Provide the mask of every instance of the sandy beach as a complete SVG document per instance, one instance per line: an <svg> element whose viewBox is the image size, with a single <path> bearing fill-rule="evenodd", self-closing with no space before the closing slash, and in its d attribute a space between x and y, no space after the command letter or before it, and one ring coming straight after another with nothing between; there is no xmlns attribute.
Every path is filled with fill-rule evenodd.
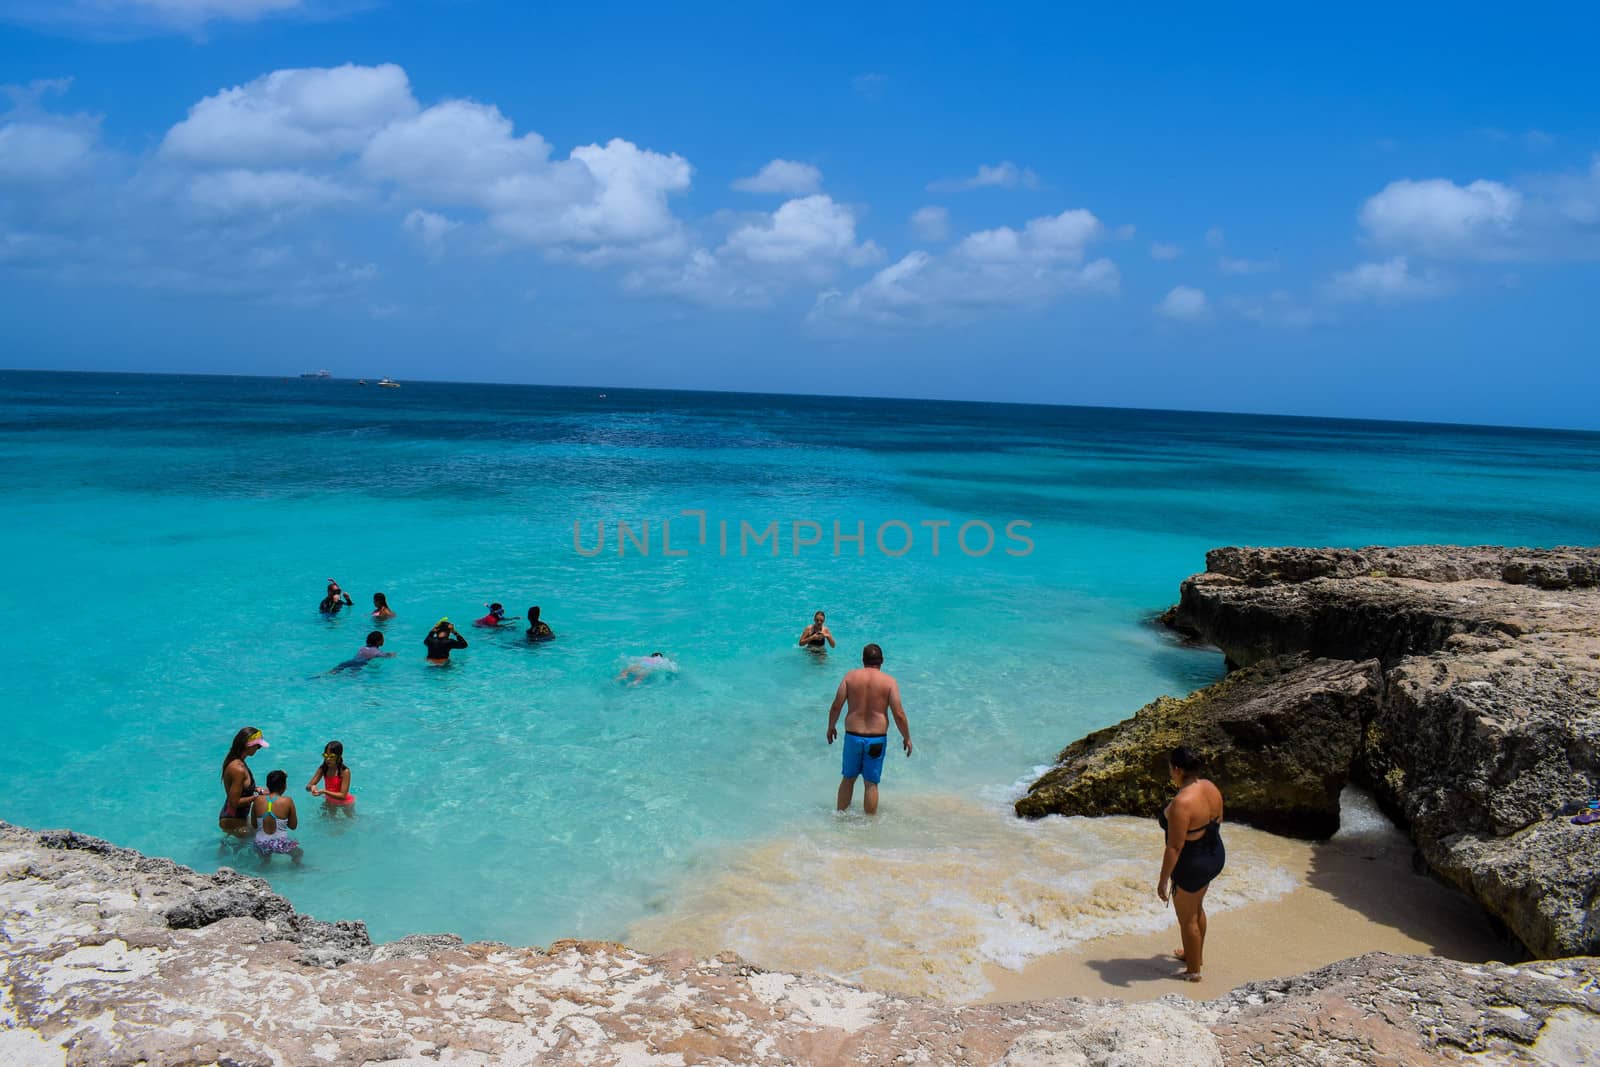
<svg viewBox="0 0 1600 1067"><path fill-rule="evenodd" d="M1297 974L1371 950L1436 955L1469 962L1518 961L1526 954L1512 941L1499 935L1475 902L1411 868L1412 848L1399 832L1384 826L1314 844L1283 839L1277 863L1293 871L1300 886L1278 899L1241 905L1209 916L1204 980L1195 984L1176 978L1183 966L1170 955L1179 942L1175 923L1161 932L1104 936L1035 960L1019 971L989 965L984 975L995 987L983 1000L1005 1002L1076 996L1148 1000L1171 994L1206 1000L1245 982ZM1235 866L1224 872L1219 881L1250 876ZM1150 878L1153 895L1155 867Z"/></svg>

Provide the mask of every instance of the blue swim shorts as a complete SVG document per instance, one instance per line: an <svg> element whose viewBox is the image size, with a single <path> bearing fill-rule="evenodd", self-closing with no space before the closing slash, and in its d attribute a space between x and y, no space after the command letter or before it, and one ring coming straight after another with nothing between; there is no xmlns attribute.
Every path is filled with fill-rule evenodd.
<svg viewBox="0 0 1600 1067"><path fill-rule="evenodd" d="M845 732L842 757L842 778L864 777L870 783L876 784L880 782L887 745L887 735L869 736Z"/></svg>

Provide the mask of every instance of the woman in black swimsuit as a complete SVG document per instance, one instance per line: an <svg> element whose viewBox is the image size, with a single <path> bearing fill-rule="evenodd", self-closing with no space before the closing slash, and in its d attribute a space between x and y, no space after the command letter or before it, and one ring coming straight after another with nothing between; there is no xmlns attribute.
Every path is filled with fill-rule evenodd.
<svg viewBox="0 0 1600 1067"><path fill-rule="evenodd" d="M1172 886L1171 898L1179 924L1182 946L1174 955L1185 963L1184 976L1191 981L1200 981L1207 921L1203 903L1209 884L1225 866L1225 851L1220 833L1224 801L1215 784L1199 776L1204 761L1189 748L1179 747L1169 757L1169 773L1179 792L1157 819L1166 834L1166 843L1156 895L1165 903L1169 898L1168 883Z"/></svg>
<svg viewBox="0 0 1600 1067"><path fill-rule="evenodd" d="M236 733L222 767L222 780L225 791L225 801L219 813L219 828L229 833L244 836L250 833L248 818L253 799L260 793L246 760L268 745L258 728L246 727Z"/></svg>

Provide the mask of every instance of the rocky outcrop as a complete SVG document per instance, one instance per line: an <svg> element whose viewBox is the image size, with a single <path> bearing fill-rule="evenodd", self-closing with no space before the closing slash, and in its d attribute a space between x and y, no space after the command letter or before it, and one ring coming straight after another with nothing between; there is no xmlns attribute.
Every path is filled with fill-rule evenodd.
<svg viewBox="0 0 1600 1067"><path fill-rule="evenodd" d="M406 1065L590 1064L603 1065L936 1063L1120 1067L1242 1064L1427 1064L1469 1056L1494 1064L1570 1064L1600 1045L1600 958L1501 968L1374 953L1295 978L1246 986L1206 1004L1177 999L1138 1005L1068 999L1027 1004L958 1006L874 993L820 977L762 971L729 954L698 961L686 953L646 956L607 942L559 942L544 950L421 936L374 948L359 923L325 924L299 915L261 881L225 871L212 877L75 834L37 834L0 824L0 1064L135 1067L401 1064Z"/></svg>
<svg viewBox="0 0 1600 1067"><path fill-rule="evenodd" d="M1339 798L1361 744L1361 723L1374 709L1379 686L1378 663L1286 657L1262 662L1181 700L1165 696L1139 710L1134 717L1067 746L1053 767L1016 804L1017 813L1030 818L1061 811L1085 815L1125 814L1154 815L1171 796L1166 757L1180 743L1214 755L1209 773L1226 786L1229 816L1272 831L1299 836L1326 837L1339 827Z"/></svg>
<svg viewBox="0 0 1600 1067"><path fill-rule="evenodd" d="M1170 626L1222 649L1234 674L1187 701L1156 702L1122 725L1068 747L1061 760L1016 806L1021 814L1150 813L1149 765L1177 738L1211 751L1232 816L1291 833L1328 833L1326 809L1306 804L1276 825L1256 808L1257 797L1304 796L1307 777L1321 777L1330 787L1348 777L1366 785L1411 834L1430 868L1477 899L1539 957L1600 952L1600 828L1575 827L1555 814L1561 804L1600 792L1600 550L1419 547L1350 550L1226 548L1207 554L1207 571L1183 582L1179 604L1164 617ZM1311 701L1332 660L1374 682L1343 701ZM1233 724L1244 718L1264 724L1265 732L1241 740ZM1352 730L1358 741L1343 768L1334 767Z"/></svg>

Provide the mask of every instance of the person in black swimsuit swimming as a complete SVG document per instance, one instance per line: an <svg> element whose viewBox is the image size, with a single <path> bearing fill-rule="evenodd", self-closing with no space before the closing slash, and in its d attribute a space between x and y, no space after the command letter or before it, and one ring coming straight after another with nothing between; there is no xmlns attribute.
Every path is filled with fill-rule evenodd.
<svg viewBox="0 0 1600 1067"><path fill-rule="evenodd" d="M1207 921L1203 903L1209 884L1224 869L1225 851L1219 830L1223 813L1223 797L1215 784L1199 776L1204 762L1197 754L1185 747L1174 749L1169 758L1169 773L1179 792L1157 819L1167 837L1156 895L1164 902L1169 900L1168 882L1172 890L1170 895L1179 924L1182 946L1174 955L1185 964L1184 977L1191 981L1200 981Z"/></svg>

